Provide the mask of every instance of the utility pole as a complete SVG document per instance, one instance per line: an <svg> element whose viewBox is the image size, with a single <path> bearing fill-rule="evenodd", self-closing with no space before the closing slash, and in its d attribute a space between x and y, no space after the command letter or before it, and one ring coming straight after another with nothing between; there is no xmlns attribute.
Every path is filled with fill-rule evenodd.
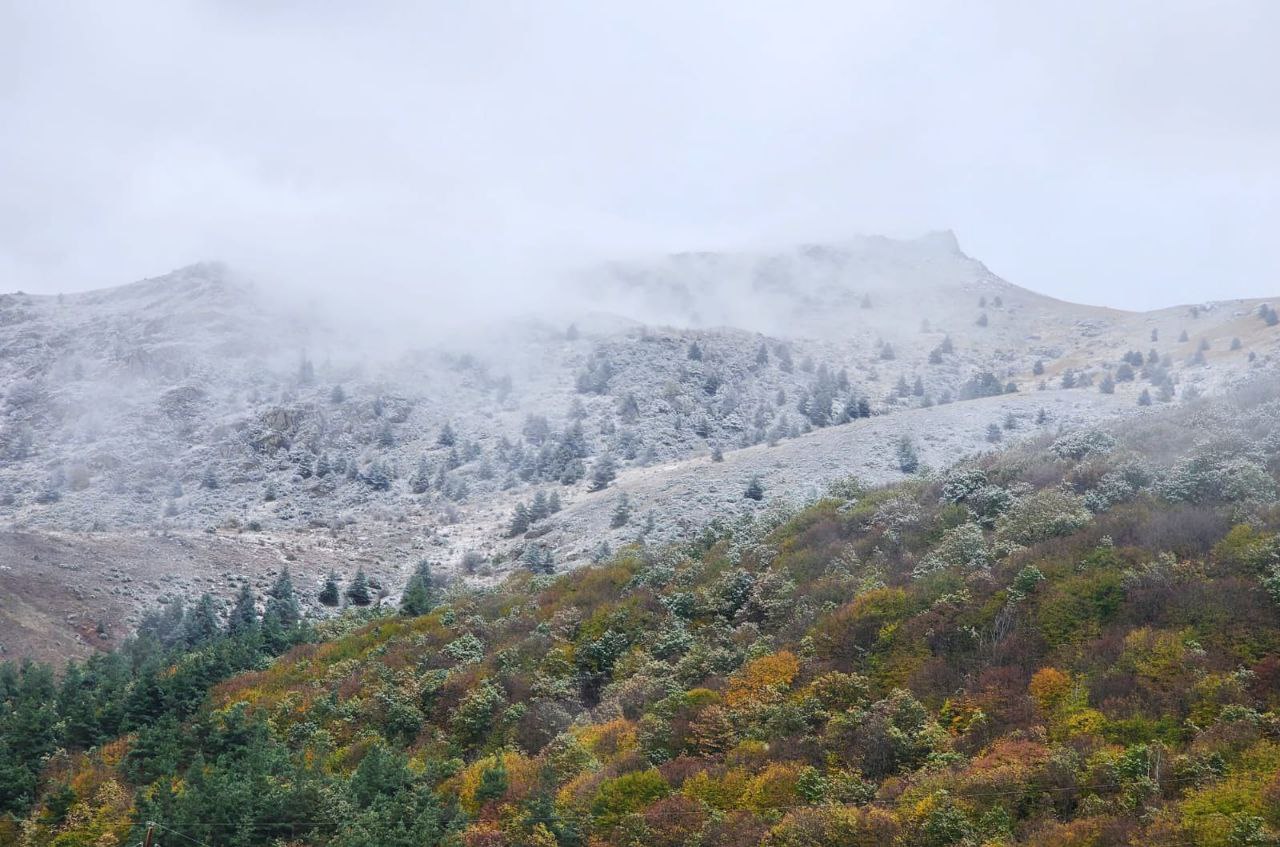
<svg viewBox="0 0 1280 847"><path fill-rule="evenodd" d="M154 825L148 824L142 847L153 847Z"/></svg>

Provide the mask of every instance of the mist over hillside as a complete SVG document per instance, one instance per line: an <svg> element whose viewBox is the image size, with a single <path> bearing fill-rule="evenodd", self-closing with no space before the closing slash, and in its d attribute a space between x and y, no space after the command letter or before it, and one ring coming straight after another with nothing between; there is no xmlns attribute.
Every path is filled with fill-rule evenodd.
<svg viewBox="0 0 1280 847"><path fill-rule="evenodd" d="M749 513L768 500L798 501L849 473L876 483L1020 440L1214 394L1276 364L1280 341L1266 301L1231 301L1136 313L1057 301L1004 281L962 251L950 232L905 241L868 237L765 254L683 254L575 271L537 314L494 313L445 332L426 314L421 336L400 332L408 313L390 315L385 329L316 301L302 302L220 263L205 263L118 288L56 296L9 294L0 299L0 366L4 387L0 508L8 539L1 578L23 605L0 606L0 639L8 649L54 656L108 646L126 636L143 608L162 598L212 592L229 600L244 579L263 590L286 563L306 587L313 614L327 613L313 598L330 569L349 580L359 562L394 603L419 557L461 579L488 582L532 560L557 570L580 565L634 540L673 541L726 514ZM33 589L41 572L65 578L59 590ZM43 536L70 561L38 559ZM191 562L173 555L174 538L200 552ZM765 487L759 500L740 496L754 478ZM138 563L153 546L163 574Z"/></svg>

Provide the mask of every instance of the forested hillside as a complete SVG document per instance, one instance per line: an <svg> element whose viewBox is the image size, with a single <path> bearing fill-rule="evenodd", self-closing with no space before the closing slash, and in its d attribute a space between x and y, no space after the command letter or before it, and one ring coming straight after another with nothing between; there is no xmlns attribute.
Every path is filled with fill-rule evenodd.
<svg viewBox="0 0 1280 847"><path fill-rule="evenodd" d="M558 576L517 571L494 590L444 589L421 571L400 615L351 615L314 629L295 621L289 586L274 586L263 617L248 598L225 632L198 607L156 616L124 651L70 667L60 679L41 666L4 667L0 690L0 846L137 844L152 823L157 845L562 845L769 845L777 847L856 845L1272 845L1280 843L1280 407L1271 383L1105 431L1085 429L1047 436L944 472L873 490L848 479L803 508L779 508L710 526L684 546L630 546L603 563Z"/></svg>

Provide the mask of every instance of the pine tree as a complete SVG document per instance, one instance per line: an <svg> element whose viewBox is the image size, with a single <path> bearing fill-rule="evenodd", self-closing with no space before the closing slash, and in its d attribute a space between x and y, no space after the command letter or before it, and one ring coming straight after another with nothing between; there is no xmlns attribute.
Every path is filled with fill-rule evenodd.
<svg viewBox="0 0 1280 847"><path fill-rule="evenodd" d="M219 488L220 484L215 472L214 467L210 464L205 470L201 480L201 487L210 490L215 490Z"/></svg>
<svg viewBox="0 0 1280 847"><path fill-rule="evenodd" d="M401 614L408 616L418 616L426 614L436 606L436 593L430 561L424 559L419 561L413 574L408 581L400 606Z"/></svg>
<svg viewBox="0 0 1280 847"><path fill-rule="evenodd" d="M1137 400L1138 405L1143 406L1150 406L1152 403L1152 399L1148 389L1144 387Z"/></svg>
<svg viewBox="0 0 1280 847"><path fill-rule="evenodd" d="M611 515L610 526L616 529L625 525L630 520L630 504L628 495L624 492L618 499Z"/></svg>
<svg viewBox="0 0 1280 847"><path fill-rule="evenodd" d="M520 559L521 564L533 573L546 574L554 574L554 560L551 551L534 543L525 547Z"/></svg>
<svg viewBox="0 0 1280 847"><path fill-rule="evenodd" d="M529 530L531 519L529 510L523 502L518 502L515 507L511 520L508 526L508 535L511 537L522 535Z"/></svg>
<svg viewBox="0 0 1280 847"><path fill-rule="evenodd" d="M430 490L431 480L431 470L429 462L425 456L420 456L414 473L410 480L410 489L415 494L423 494Z"/></svg>
<svg viewBox="0 0 1280 847"><path fill-rule="evenodd" d="M184 640L188 647L195 647L208 643L219 635L221 628L219 623L217 610L212 596L206 592L199 599L196 604L185 617L184 624Z"/></svg>
<svg viewBox="0 0 1280 847"><path fill-rule="evenodd" d="M479 783L474 794L476 802L481 805L487 802L501 799L507 791L509 785L508 774L502 753L498 752L494 757L495 764L491 767L486 767L481 773Z"/></svg>
<svg viewBox="0 0 1280 847"><path fill-rule="evenodd" d="M346 394L341 385L334 385L330 393L330 402L334 405L341 405L346 399Z"/></svg>
<svg viewBox="0 0 1280 847"><path fill-rule="evenodd" d="M991 443L999 443L1003 437L1002 431L999 425L995 423L992 423L988 425L986 432L986 440Z"/></svg>
<svg viewBox="0 0 1280 847"><path fill-rule="evenodd" d="M1048 418L1046 409L1044 407L1040 407L1037 412L1036 419L1036 425L1044 425L1047 421Z"/></svg>
<svg viewBox="0 0 1280 847"><path fill-rule="evenodd" d="M1036 359L1033 365L1033 374L1037 376L1043 375L1046 370L1042 359Z"/></svg>
<svg viewBox="0 0 1280 847"><path fill-rule="evenodd" d="M372 601L368 578L361 566L346 591L346 596L350 603L356 606L363 607L369 606Z"/></svg>
<svg viewBox="0 0 1280 847"><path fill-rule="evenodd" d="M265 610L273 616L285 630L291 628L300 621L300 613L289 569L285 566L269 590Z"/></svg>
<svg viewBox="0 0 1280 847"><path fill-rule="evenodd" d="M227 627L229 634L234 635L244 634L252 631L258 627L258 618L256 608L256 599L248 583L246 582L241 585L235 601L228 618Z"/></svg>
<svg viewBox="0 0 1280 847"><path fill-rule="evenodd" d="M535 523L547 517L550 513L545 493L540 490L535 493L528 510L529 519L530 523Z"/></svg>
<svg viewBox="0 0 1280 847"><path fill-rule="evenodd" d="M313 385L315 376L313 363L308 359L304 357L300 363L298 375L298 380L301 385L308 386Z"/></svg>
<svg viewBox="0 0 1280 847"><path fill-rule="evenodd" d="M606 453L598 458L593 468L592 479L589 487L590 491L600 491L607 487L616 477L616 464L610 454Z"/></svg>
<svg viewBox="0 0 1280 847"><path fill-rule="evenodd" d="M336 572L331 570L328 575L324 584L318 596L319 602L328 607L336 607L340 604L341 594Z"/></svg>
<svg viewBox="0 0 1280 847"><path fill-rule="evenodd" d="M763 500L764 494L764 488L759 476L753 476L749 481L743 493L744 498L753 500L758 502Z"/></svg>
<svg viewBox="0 0 1280 847"><path fill-rule="evenodd" d="M560 495L554 489L547 498L547 506L548 514L555 514L561 511L562 507Z"/></svg>
<svg viewBox="0 0 1280 847"><path fill-rule="evenodd" d="M703 351L695 339L688 347L687 354L688 359L694 361L701 361L703 358Z"/></svg>
<svg viewBox="0 0 1280 847"><path fill-rule="evenodd" d="M919 458L915 447L910 437L904 434L897 443L896 452L899 468L903 473L912 474L919 468Z"/></svg>
<svg viewBox="0 0 1280 847"><path fill-rule="evenodd" d="M980 327L987 327L989 323L988 316L986 312L982 312L975 323Z"/></svg>
<svg viewBox="0 0 1280 847"><path fill-rule="evenodd" d="M456 435L450 423L446 422L441 429L437 441L437 445L445 447L451 447L455 445L456 441Z"/></svg>
<svg viewBox="0 0 1280 847"><path fill-rule="evenodd" d="M1110 374L1106 374L1099 384L1099 389L1101 393L1108 394L1113 394L1115 389L1115 381Z"/></svg>

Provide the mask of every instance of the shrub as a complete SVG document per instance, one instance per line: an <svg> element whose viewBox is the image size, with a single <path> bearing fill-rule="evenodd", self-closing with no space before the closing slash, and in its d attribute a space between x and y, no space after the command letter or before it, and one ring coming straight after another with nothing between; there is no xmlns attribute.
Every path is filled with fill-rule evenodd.
<svg viewBox="0 0 1280 847"><path fill-rule="evenodd" d="M1068 535L1088 524L1091 516L1082 498L1064 491L1053 489L1045 489L1016 499L1008 510L996 521L997 541L1023 546L1029 546L1054 537Z"/></svg>
<svg viewBox="0 0 1280 847"><path fill-rule="evenodd" d="M1052 444L1050 449L1061 458L1081 459L1091 455L1102 455L1108 453L1116 447L1116 441L1112 436L1100 430L1083 429L1071 432L1059 438Z"/></svg>

